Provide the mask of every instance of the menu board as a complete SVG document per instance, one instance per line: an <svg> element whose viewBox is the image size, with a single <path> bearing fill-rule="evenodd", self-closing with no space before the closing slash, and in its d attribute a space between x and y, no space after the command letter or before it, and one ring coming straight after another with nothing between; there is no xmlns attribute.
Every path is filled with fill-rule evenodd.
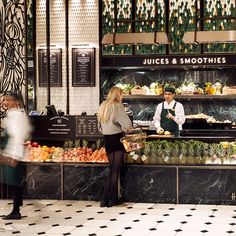
<svg viewBox="0 0 236 236"><path fill-rule="evenodd" d="M73 48L72 51L72 86L77 87L91 87L95 86L95 48Z"/></svg>
<svg viewBox="0 0 236 236"><path fill-rule="evenodd" d="M75 116L31 116L31 118L34 128L35 126L32 136L36 139L53 139L58 140L75 139L75 125L74 127L75 121Z"/></svg>
<svg viewBox="0 0 236 236"><path fill-rule="evenodd" d="M62 85L62 50L60 49L50 49L50 87L61 87ZM39 49L38 52L39 75L39 86L42 87L46 87L47 85L47 78L48 80L47 71L47 50L45 49Z"/></svg>
<svg viewBox="0 0 236 236"><path fill-rule="evenodd" d="M76 136L101 136L101 134L98 129L98 125L97 118L96 116L85 115L87 116L76 116Z"/></svg>

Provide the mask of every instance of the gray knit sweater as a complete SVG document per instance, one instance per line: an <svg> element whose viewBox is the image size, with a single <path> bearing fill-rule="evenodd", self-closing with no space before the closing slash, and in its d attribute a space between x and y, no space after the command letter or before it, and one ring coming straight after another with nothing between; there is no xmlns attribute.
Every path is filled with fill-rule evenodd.
<svg viewBox="0 0 236 236"><path fill-rule="evenodd" d="M105 123L98 123L98 127L99 131L103 133L105 135L118 134L116 133L127 132L128 128L132 128L132 124L126 112L125 111L123 104L119 103L118 102L115 106L115 110L114 115L110 120L109 122Z"/></svg>

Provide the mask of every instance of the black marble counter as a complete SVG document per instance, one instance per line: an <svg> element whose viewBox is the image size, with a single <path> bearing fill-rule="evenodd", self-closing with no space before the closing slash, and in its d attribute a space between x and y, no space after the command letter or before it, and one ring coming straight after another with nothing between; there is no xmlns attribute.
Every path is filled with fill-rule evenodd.
<svg viewBox="0 0 236 236"><path fill-rule="evenodd" d="M122 166L121 173L121 193L124 201L131 202L179 203L206 204L236 204L236 187L234 183L236 180L236 165L141 165L127 164ZM67 163L28 163L26 166L26 181L25 198L34 199L54 199L87 200L99 200L101 195L104 179L108 172L108 164L89 164ZM6 188L1 188L1 197L6 198L10 197L10 193Z"/></svg>
<svg viewBox="0 0 236 236"><path fill-rule="evenodd" d="M236 188L234 184L236 170L236 166L232 165L207 165L183 166L172 165L168 166L162 165L123 165L121 172L121 182L122 196L125 201L138 202L186 203L219 204L236 204L235 198ZM39 163L27 164L26 185L25 198L50 199L67 199L90 200L99 200L101 195L102 187L105 175L108 173L108 164L90 164L56 163L52 164L48 163Z"/></svg>

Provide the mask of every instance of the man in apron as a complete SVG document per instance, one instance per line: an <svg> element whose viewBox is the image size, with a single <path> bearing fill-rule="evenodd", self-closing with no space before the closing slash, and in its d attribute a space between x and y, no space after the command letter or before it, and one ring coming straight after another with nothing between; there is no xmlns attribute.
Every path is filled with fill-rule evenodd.
<svg viewBox="0 0 236 236"><path fill-rule="evenodd" d="M177 138L179 135L179 131L181 126L185 121L185 116L184 109L182 104L174 100L175 93L175 89L172 87L166 87L164 90L164 97L165 101L159 104L158 105L153 119L155 128L156 128L158 134L159 133L163 133L164 131L168 131Z"/></svg>

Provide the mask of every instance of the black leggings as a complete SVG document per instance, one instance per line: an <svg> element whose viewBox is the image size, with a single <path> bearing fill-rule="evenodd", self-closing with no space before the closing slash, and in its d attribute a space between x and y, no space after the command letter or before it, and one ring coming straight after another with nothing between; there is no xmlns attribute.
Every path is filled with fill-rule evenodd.
<svg viewBox="0 0 236 236"><path fill-rule="evenodd" d="M13 212L15 213L19 212L20 208L20 206L24 205L23 204L23 200L22 187L20 186L13 186Z"/></svg>
<svg viewBox="0 0 236 236"><path fill-rule="evenodd" d="M116 151L109 154L108 153L109 167L109 174L106 179L102 196L102 201L109 201L107 200L116 201L118 198L118 184L120 173L120 169L123 162L124 156L124 152L122 151Z"/></svg>

